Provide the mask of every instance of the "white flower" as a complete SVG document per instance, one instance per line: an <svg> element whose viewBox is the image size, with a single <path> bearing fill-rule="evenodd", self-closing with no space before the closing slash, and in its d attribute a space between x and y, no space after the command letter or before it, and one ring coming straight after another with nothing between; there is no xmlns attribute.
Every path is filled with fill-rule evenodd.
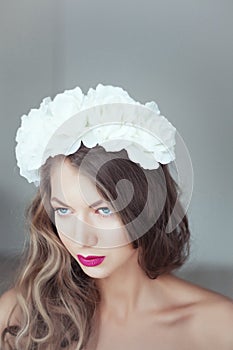
<svg viewBox="0 0 233 350"><path fill-rule="evenodd" d="M84 100L83 107L84 109L91 107L104 104L121 103L135 103L135 101L129 96L127 92L120 87L114 87L110 85L105 86L101 84L98 84L96 88L97 89L90 88Z"/></svg>
<svg viewBox="0 0 233 350"><path fill-rule="evenodd" d="M79 87L72 90L67 90L57 95L52 101L50 97L44 98L38 109L31 109L28 115L23 115L21 119L21 125L16 134L16 156L21 175L25 177L29 182L34 182L37 186L40 180L39 175L40 168L46 161L48 157L60 154L68 155L76 151L79 147L82 140L85 145L90 148L98 144L103 146L108 151L118 151L125 148L131 160L148 169L153 169L159 166L158 162L166 164L175 159L174 149L175 143L175 129L165 117L161 116L156 102L148 102L144 105L133 100L123 88L98 84L96 89L90 88L85 96Z"/></svg>

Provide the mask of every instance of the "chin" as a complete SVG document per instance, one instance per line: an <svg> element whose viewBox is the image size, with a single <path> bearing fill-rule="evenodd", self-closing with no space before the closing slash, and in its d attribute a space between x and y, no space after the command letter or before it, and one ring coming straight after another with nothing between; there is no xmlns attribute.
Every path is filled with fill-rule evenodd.
<svg viewBox="0 0 233 350"><path fill-rule="evenodd" d="M91 268L87 269L86 268L82 268L82 269L85 273L87 275L92 278L99 279L101 279L106 278L110 276L110 273L109 273L95 269Z"/></svg>

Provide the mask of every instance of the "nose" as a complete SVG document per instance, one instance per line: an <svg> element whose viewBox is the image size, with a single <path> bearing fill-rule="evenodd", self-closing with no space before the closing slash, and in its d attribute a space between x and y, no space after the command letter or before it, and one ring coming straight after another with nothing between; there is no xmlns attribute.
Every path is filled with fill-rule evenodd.
<svg viewBox="0 0 233 350"><path fill-rule="evenodd" d="M76 216L75 219L74 232L74 236L77 243L83 247L86 246L96 246L98 243L98 236L96 233L96 229L91 224L86 221L84 217L78 216Z"/></svg>

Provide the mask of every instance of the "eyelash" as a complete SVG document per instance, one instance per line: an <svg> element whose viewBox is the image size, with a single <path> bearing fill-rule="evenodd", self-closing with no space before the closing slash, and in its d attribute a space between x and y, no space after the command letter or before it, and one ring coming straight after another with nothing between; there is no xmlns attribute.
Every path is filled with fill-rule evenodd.
<svg viewBox="0 0 233 350"><path fill-rule="evenodd" d="M59 208L55 208L53 209L55 213L56 213L60 216L65 216L67 215L63 213L63 214L59 212L62 210L69 210L69 209L61 207L57 207Z"/></svg>
<svg viewBox="0 0 233 350"><path fill-rule="evenodd" d="M67 213L63 214L65 213L61 214L60 212L61 210L65 210L69 211L69 209L68 208L58 207L59 208L55 208L53 209L56 214L56 211L58 215L61 216L66 216ZM111 213L106 215L100 214L101 217L109 217L113 215L115 213L111 212L111 210L107 207L101 207L95 210L98 211L102 209L109 209Z"/></svg>

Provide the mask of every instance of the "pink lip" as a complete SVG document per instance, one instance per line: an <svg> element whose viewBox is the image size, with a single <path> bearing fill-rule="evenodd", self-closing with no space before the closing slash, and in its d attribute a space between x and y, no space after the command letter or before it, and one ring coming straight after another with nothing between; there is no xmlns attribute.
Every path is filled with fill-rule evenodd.
<svg viewBox="0 0 233 350"><path fill-rule="evenodd" d="M105 258L105 256L90 256L84 257L81 255L77 255L78 258L81 263L85 266L92 267L92 266L96 266L101 264Z"/></svg>

